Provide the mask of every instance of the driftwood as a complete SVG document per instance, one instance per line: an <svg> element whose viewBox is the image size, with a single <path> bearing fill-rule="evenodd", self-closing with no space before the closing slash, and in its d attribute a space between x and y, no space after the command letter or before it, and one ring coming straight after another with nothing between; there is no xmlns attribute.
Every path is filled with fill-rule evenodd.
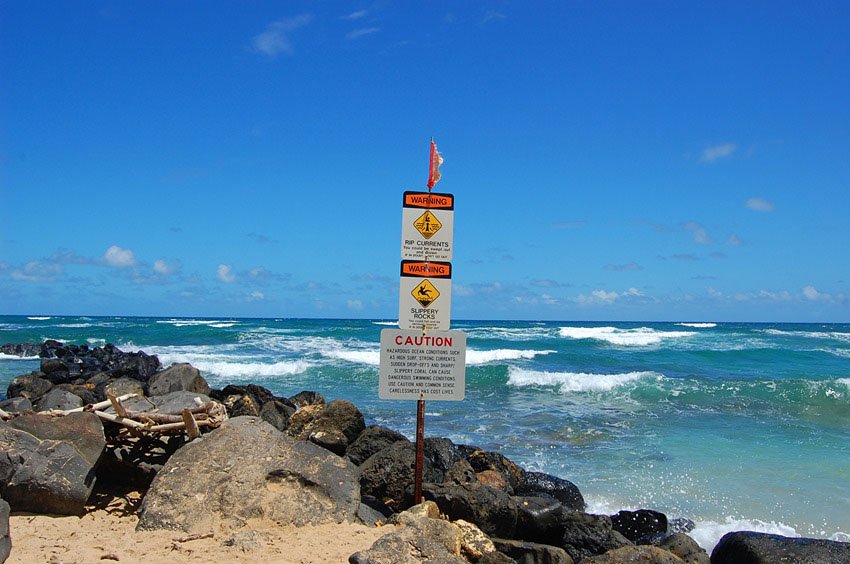
<svg viewBox="0 0 850 564"><path fill-rule="evenodd" d="M127 410L121 402L137 396L136 392L117 397L108 393L108 400L68 410L50 410L37 413L41 415L58 417L78 412L91 412L104 421L122 426L137 435L142 432L157 433L171 433L177 431L185 431L190 441L200 436L200 428L215 428L228 418L225 407L214 400L204 403L199 398L195 398L196 407L184 409L179 413L137 412ZM0 408L0 419L5 420L17 417L18 413L8 413ZM112 406L116 414L108 413L102 410Z"/></svg>

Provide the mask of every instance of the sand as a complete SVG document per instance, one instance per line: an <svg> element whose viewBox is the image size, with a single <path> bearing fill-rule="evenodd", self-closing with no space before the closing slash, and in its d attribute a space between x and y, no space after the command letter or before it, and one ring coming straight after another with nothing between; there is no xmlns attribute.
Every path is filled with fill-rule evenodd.
<svg viewBox="0 0 850 564"><path fill-rule="evenodd" d="M356 524L331 524L302 527L282 526L266 521L253 521L236 530L210 531L213 536L189 540L185 533L177 531L135 531L137 520L134 511L138 499L112 499L98 506L92 506L84 516L54 516L27 514L13 514L10 519L12 551L6 564L64 563L145 563L256 562L305 564L346 563L351 553L369 548L378 538L393 531L393 526L372 527Z"/></svg>

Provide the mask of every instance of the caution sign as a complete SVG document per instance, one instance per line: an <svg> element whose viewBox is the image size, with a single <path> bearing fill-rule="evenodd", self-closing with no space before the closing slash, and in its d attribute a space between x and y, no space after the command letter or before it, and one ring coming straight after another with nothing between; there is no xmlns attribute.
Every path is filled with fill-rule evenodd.
<svg viewBox="0 0 850 564"><path fill-rule="evenodd" d="M451 263L439 261L423 261L401 260L399 304L399 328L409 330L420 331L448 330L450 325L451 285Z"/></svg>
<svg viewBox="0 0 850 564"><path fill-rule="evenodd" d="M454 201L453 194L406 191L403 198L402 229L402 258L410 260L452 261Z"/></svg>
<svg viewBox="0 0 850 564"><path fill-rule="evenodd" d="M424 334L420 331L408 331L393 329L386 329L381 332L379 383L379 398L397 400L442 400L459 401L465 398L465 369L466 335L459 331L438 331Z"/></svg>

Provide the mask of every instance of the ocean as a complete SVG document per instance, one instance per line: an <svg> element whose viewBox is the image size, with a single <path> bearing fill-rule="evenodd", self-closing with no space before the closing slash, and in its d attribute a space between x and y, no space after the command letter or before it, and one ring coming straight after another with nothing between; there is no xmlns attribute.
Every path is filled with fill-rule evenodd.
<svg viewBox="0 0 850 564"><path fill-rule="evenodd" d="M621 509L650 508L697 523L691 534L708 551L727 530L749 530L850 541L850 325L846 324L462 321L451 326L467 334L466 398L459 402L427 401L425 434L501 452L527 469L547 472L574 481L584 494L591 512L613 513ZM416 410L414 401L387 401L378 399L379 331L397 324L379 320L0 316L0 343L40 342L46 339L97 346L110 342L129 352L139 350L158 355L163 364L191 362L212 385L256 383L286 397L305 389L319 391L328 399L348 399L360 408L369 424L382 424L414 437ZM38 369L38 360L0 356L0 396L14 376Z"/></svg>

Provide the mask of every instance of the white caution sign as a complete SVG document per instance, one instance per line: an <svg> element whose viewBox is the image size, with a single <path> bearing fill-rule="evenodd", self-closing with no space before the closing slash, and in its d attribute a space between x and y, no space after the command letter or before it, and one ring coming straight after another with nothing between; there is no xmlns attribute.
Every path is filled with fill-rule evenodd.
<svg viewBox="0 0 850 564"><path fill-rule="evenodd" d="M451 263L447 262L402 260L401 264L399 306L399 327L406 330L423 331L448 330L450 326L451 284Z"/></svg>
<svg viewBox="0 0 850 564"><path fill-rule="evenodd" d="M393 329L386 329L381 332L380 364L379 375L379 398L394 400L444 400L459 401L465 398L465 368L466 334L460 331L442 331L424 334L420 331L404 331Z"/></svg>
<svg viewBox="0 0 850 564"><path fill-rule="evenodd" d="M401 254L403 259L447 261L452 261L454 201L454 196L451 194L404 191L402 222L402 239Z"/></svg>

